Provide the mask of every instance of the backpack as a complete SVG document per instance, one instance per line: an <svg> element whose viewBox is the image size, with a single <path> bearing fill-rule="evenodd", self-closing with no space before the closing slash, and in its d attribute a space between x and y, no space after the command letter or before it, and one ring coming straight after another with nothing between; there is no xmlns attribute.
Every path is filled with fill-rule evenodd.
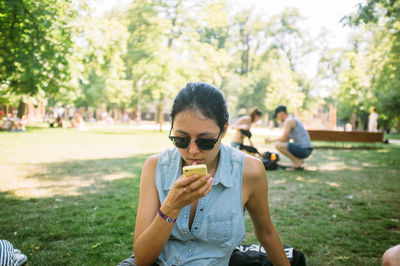
<svg viewBox="0 0 400 266"><path fill-rule="evenodd" d="M231 255L229 263L229 266L273 266L273 265L265 250L261 245L257 244L253 244L249 245L241 245L237 246ZM304 254L298 250L294 249L294 248L284 244L283 246L287 257L291 265L292 266L306 266L306 262Z"/></svg>
<svg viewBox="0 0 400 266"><path fill-rule="evenodd" d="M279 165L278 166L279 156L278 154L273 152L269 152L267 151L262 155L262 159L261 159L263 163L266 170L274 170L278 169Z"/></svg>

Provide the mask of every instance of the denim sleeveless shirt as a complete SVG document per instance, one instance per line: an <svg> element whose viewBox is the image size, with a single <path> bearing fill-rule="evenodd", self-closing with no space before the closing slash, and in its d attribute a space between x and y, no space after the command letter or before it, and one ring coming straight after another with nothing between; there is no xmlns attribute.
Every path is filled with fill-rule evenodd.
<svg viewBox="0 0 400 266"><path fill-rule="evenodd" d="M293 139L293 143L301 147L302 148L311 148L312 146L309 134L308 133L305 129L303 125L297 118L293 117L292 117L295 121L296 122L296 126L291 130L290 135L290 139L291 137Z"/></svg>
<svg viewBox="0 0 400 266"><path fill-rule="evenodd" d="M245 235L244 212L242 205L242 177L244 161L244 153L230 147L221 144L219 161L217 169L213 182L211 191L204 197L200 199L197 208L195 217L190 231L189 224L190 205L186 206L181 210L168 241L159 257L157 262L161 262L165 265L228 265L231 254L235 247L239 245ZM175 181L182 173L182 159L176 147L165 151L160 155L156 170L155 181L161 203L163 202Z"/></svg>

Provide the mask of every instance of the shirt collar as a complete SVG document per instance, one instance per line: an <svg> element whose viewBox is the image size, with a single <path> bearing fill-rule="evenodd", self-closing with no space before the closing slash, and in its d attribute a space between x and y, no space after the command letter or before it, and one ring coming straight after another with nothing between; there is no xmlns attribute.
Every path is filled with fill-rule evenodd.
<svg viewBox="0 0 400 266"><path fill-rule="evenodd" d="M232 166L229 163L229 156L227 155L228 151L228 147L221 143L220 148L220 156L216 173L213 182L213 186L216 185L221 184L225 187L228 188L233 186L233 181L231 177ZM169 167L173 167L174 170L169 173L174 173L175 178L171 178L169 181L164 184L164 189L169 190L171 189L174 183L177 179L182 173L182 159L180 156L179 152L176 148L172 148L175 149L173 162L169 161L174 165L169 165Z"/></svg>

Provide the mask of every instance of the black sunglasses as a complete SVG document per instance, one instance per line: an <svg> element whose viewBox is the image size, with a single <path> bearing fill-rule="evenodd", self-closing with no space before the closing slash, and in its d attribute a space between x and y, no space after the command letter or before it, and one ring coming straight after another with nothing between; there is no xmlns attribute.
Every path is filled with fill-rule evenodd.
<svg viewBox="0 0 400 266"><path fill-rule="evenodd" d="M195 142L199 148L199 149L204 150L209 150L213 149L215 144L218 140L222 132L222 129L221 129L217 138L215 139L196 139ZM179 148L184 149L188 147L191 140L191 138L189 137L181 137L171 136L172 126L169 133L169 138L176 147Z"/></svg>

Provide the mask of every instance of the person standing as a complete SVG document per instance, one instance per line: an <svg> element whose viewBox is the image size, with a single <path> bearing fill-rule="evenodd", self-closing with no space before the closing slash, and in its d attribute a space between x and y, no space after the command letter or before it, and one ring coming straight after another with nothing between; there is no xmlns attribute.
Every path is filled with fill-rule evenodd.
<svg viewBox="0 0 400 266"><path fill-rule="evenodd" d="M280 105L276 107L274 114L274 119L276 119L283 124L283 131L282 135L278 138L274 139L266 138L265 141L267 143L275 142L275 148L281 153L289 158L292 162L292 167L287 168L286 170L303 170L304 159L310 156L312 152L312 146L311 142L310 137L307 131L299 120L293 116L288 114L286 106ZM288 142L291 138L294 142Z"/></svg>
<svg viewBox="0 0 400 266"><path fill-rule="evenodd" d="M371 132L377 132L378 130L377 125L378 115L376 111L376 108L374 107L371 112L369 116L368 131Z"/></svg>

